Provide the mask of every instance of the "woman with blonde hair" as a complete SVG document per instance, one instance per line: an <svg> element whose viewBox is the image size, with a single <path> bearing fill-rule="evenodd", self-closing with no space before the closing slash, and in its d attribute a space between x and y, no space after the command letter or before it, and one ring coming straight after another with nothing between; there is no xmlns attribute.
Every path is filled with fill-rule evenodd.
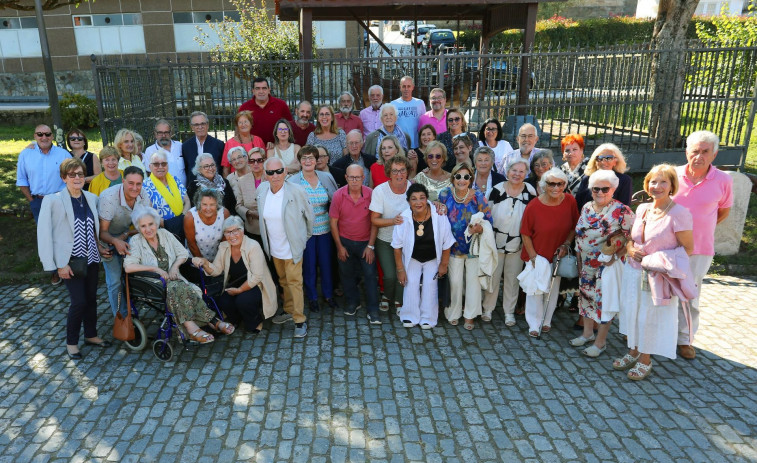
<svg viewBox="0 0 757 463"><path fill-rule="evenodd" d="M105 146L100 152L98 156L101 165L103 169L101 173L93 178L89 186L89 191L97 196L103 191L108 188L122 183L122 179L123 171L118 169L119 155L118 151L115 147L109 146Z"/></svg>
<svg viewBox="0 0 757 463"><path fill-rule="evenodd" d="M118 151L120 159L118 165L118 170L124 170L125 168L133 165L140 168L144 172L146 172L140 149L137 144L138 134L130 129L122 128L116 134L114 140L114 146Z"/></svg>
<svg viewBox="0 0 757 463"><path fill-rule="evenodd" d="M423 185L427 188L428 199L433 202L437 201L439 193L444 189L451 186L451 174L443 169L447 159L447 151L445 145L438 141L432 140L425 148L426 163L428 167L425 171L421 171L412 179L414 183L418 183Z"/></svg>
<svg viewBox="0 0 757 463"><path fill-rule="evenodd" d="M252 134L251 131L254 125L252 112L245 110L236 114L234 118L235 136L227 141L224 148L221 164L223 168L222 173L223 178L226 178L234 169L229 160L228 155L229 150L234 147L241 146L248 152L254 147L265 149L265 144L261 138Z"/></svg>
<svg viewBox="0 0 757 463"><path fill-rule="evenodd" d="M614 194L613 198L630 207L633 184L631 177L625 173L628 169L624 156L619 148L615 145L611 143L605 143L597 147L592 154L587 164L581 183L575 191L575 197L579 211L580 212L584 205L592 199L591 191L588 184L590 176L599 169L614 171L617 177L619 182Z"/></svg>
<svg viewBox="0 0 757 463"><path fill-rule="evenodd" d="M346 135L344 131L338 127L333 109L328 105L321 105L318 109L316 122L314 131L308 135L306 144L318 147L324 147L329 154L329 165L347 153Z"/></svg>
<svg viewBox="0 0 757 463"><path fill-rule="evenodd" d="M392 135L388 135L383 137L380 143L379 150L380 155L376 163L373 164L370 169L370 187L375 188L381 184L389 180L389 176L385 172L385 164L395 156L400 156L407 157L403 149L398 138ZM409 164L409 170L407 178L411 178L409 175L413 165Z"/></svg>

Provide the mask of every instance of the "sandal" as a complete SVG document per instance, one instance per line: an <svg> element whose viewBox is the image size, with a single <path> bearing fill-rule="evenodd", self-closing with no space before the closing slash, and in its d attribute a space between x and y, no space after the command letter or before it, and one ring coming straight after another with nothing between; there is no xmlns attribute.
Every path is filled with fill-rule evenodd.
<svg viewBox="0 0 757 463"><path fill-rule="evenodd" d="M652 368L652 364L650 360L650 364L644 364L638 361L633 368L627 373L627 377L632 380L637 381L644 380L650 373Z"/></svg>
<svg viewBox="0 0 757 463"><path fill-rule="evenodd" d="M216 331L220 332L226 335L230 335L231 334L235 331L235 327L231 324L227 322L221 321L219 319L219 321L215 323L214 327Z"/></svg>
<svg viewBox="0 0 757 463"><path fill-rule="evenodd" d="M582 335L568 341L571 345L575 347L579 347L584 345L587 343L595 340L595 336L593 335L592 335L588 338L586 338Z"/></svg>
<svg viewBox="0 0 757 463"><path fill-rule="evenodd" d="M589 347L583 350L582 353L588 357L593 358L595 358L602 354L606 349L606 345L600 348L593 344Z"/></svg>
<svg viewBox="0 0 757 463"><path fill-rule="evenodd" d="M450 325L455 326L459 325L458 324L458 320L456 319L451 319L453 320L448 320L450 324Z"/></svg>
<svg viewBox="0 0 757 463"><path fill-rule="evenodd" d="M199 329L194 333L189 335L190 341L200 344L212 343L214 340L213 336L203 330Z"/></svg>
<svg viewBox="0 0 757 463"><path fill-rule="evenodd" d="M541 329L542 333L546 333L550 332L551 328L551 326L549 325L543 325Z"/></svg>
<svg viewBox="0 0 757 463"><path fill-rule="evenodd" d="M539 335L540 334L536 331L530 331L529 334L529 336L533 338L537 338Z"/></svg>
<svg viewBox="0 0 757 463"><path fill-rule="evenodd" d="M634 366L637 362L641 354L640 353L636 356L629 354L627 354L621 358L615 359L613 362L613 369L620 371L626 370Z"/></svg>
<svg viewBox="0 0 757 463"><path fill-rule="evenodd" d="M491 314L482 314L481 319L485 322L491 322L492 319Z"/></svg>
<svg viewBox="0 0 757 463"><path fill-rule="evenodd" d="M473 320L468 321L467 319L464 324L464 328L469 331L472 331L474 328L475 327L474 322Z"/></svg>

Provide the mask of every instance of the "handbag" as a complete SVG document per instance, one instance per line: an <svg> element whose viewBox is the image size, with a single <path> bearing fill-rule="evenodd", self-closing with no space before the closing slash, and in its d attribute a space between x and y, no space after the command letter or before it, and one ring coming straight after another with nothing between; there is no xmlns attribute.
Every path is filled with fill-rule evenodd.
<svg viewBox="0 0 757 463"><path fill-rule="evenodd" d="M135 331L132 319L130 307L129 282L128 274L125 279L126 283L127 313L125 318L118 309L114 322L112 335L114 339L117 339L123 341L130 341L135 339ZM119 291L118 302L118 307L120 307L120 302L121 294Z"/></svg>
<svg viewBox="0 0 757 463"><path fill-rule="evenodd" d="M77 257L71 256L68 265L73 273L73 279L83 279L87 277L88 258L87 256Z"/></svg>
<svg viewBox="0 0 757 463"><path fill-rule="evenodd" d="M573 251L569 249L568 253L563 257L559 261L556 273L558 277L559 276L563 278L570 279L576 278L578 275L578 268L577 259Z"/></svg>

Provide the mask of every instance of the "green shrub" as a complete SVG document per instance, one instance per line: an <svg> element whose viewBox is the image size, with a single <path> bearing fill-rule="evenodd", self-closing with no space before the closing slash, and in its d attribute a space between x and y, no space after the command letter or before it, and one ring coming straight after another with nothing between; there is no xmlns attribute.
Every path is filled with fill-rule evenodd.
<svg viewBox="0 0 757 463"><path fill-rule="evenodd" d="M68 129L76 127L81 129L97 127L99 120L96 101L84 95L69 93L64 93L59 101L63 126Z"/></svg>

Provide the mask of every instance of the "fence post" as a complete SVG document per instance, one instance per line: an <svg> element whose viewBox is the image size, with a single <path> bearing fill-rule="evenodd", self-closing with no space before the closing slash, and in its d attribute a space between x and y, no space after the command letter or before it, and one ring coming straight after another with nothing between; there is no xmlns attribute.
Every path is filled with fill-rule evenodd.
<svg viewBox="0 0 757 463"><path fill-rule="evenodd" d="M95 93L98 115L100 130L103 146L107 145L109 141L104 126L105 117L103 103L99 79L97 70L95 53L90 55L91 63L92 75Z"/></svg>
<svg viewBox="0 0 757 463"><path fill-rule="evenodd" d="M445 69L446 59L444 53L439 53L438 70L438 88L443 89L445 84Z"/></svg>

